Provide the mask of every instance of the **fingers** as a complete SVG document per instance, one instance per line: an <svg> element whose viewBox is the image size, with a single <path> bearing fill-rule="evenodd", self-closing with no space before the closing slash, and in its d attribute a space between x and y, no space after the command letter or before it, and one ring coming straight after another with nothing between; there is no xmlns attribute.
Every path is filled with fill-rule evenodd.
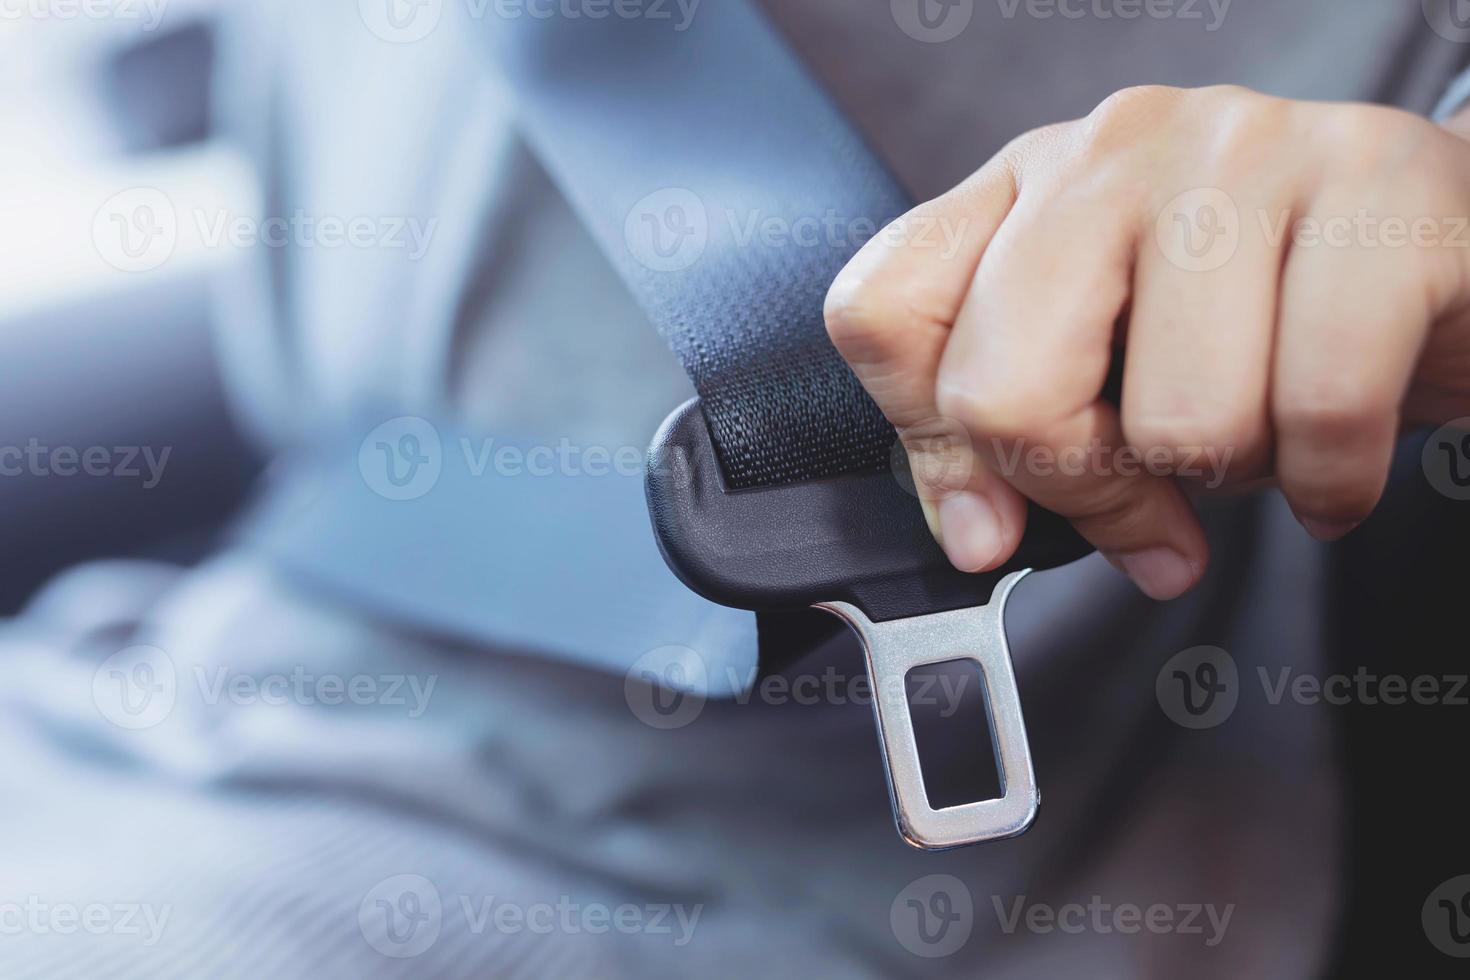
<svg viewBox="0 0 1470 980"><path fill-rule="evenodd" d="M951 192L917 208L868 243L835 280L827 298L824 316L833 342L901 436L927 521L953 563L964 571L980 571L1002 564L1017 548L1025 528L1026 500L976 460L968 433L940 417L935 401L935 382L942 353L979 260L1015 200L1016 186L1004 155Z"/></svg>
<svg viewBox="0 0 1470 980"><path fill-rule="evenodd" d="M1390 248L1373 238L1347 238L1334 242L1324 238L1294 245L1285 268L1273 383L1273 418L1276 431L1276 467L1282 491L1300 521L1317 539L1339 539L1370 514L1383 493L1399 428L1400 408L1435 313L1422 271L1426 255L1421 247ZM1320 199L1309 211L1326 229L1331 217L1363 213L1363 195ZM1411 215L1414 211L1390 206L1374 213Z"/></svg>
<svg viewBox="0 0 1470 980"><path fill-rule="evenodd" d="M963 186L907 215L907 234L879 236L858 255L833 285L826 311L832 339L902 435L931 525L955 565L971 571L994 567L1011 557L1024 528L1026 498L1062 515L1152 597L1173 598L1197 583L1209 557L1203 531L1175 476L1232 491L1276 480L1302 522L1321 539L1338 538L1374 509L1385 483L1400 419L1435 319L1466 306L1466 263L1411 247L1364 247L1364 242L1304 247L1290 222L1299 215L1354 216L1373 204L1377 215L1451 215L1463 212L1463 148L1403 113L1364 107L1291 104L1228 88L1199 91L1134 89L1108 100L1088 118L1025 137ZM1168 254L1154 196L1181 176L1230 191L1196 190L1177 230L1189 237L1183 260ZM1222 262L1206 255L1222 214L1198 203L1215 193L1229 200L1239 240ZM1123 313L1128 315L1122 412L1101 398ZM1299 153L1266 168L1267 150L1294 142ZM1418 180L1398 179L1411 160Z"/></svg>
<svg viewBox="0 0 1470 980"><path fill-rule="evenodd" d="M1016 186L1010 168L999 160L944 196L917 207L865 244L830 286L824 310L829 337L891 421L900 428L928 420L934 415L933 381L938 361L980 258L1015 200Z"/></svg>
<svg viewBox="0 0 1470 980"><path fill-rule="evenodd" d="M1099 398L1111 360L1114 325L1130 296L1137 226L1125 217L1136 203L1082 181L1078 189L1041 186L1023 193L981 261L941 362L937 397L940 414L958 419L977 439L977 452L1025 496L1071 520L1081 533L1155 598L1173 598L1195 585L1207 561L1207 544L1194 511L1174 481L1126 464L1117 454L1125 445L1118 410Z"/></svg>
<svg viewBox="0 0 1470 980"><path fill-rule="evenodd" d="M1174 250L1186 242L1144 237L1134 281L1134 294L1128 328L1122 413L1124 435L1155 472L1168 472L1210 491L1246 485L1270 473L1271 437L1269 399L1270 373L1277 309L1281 251L1248 226L1240 235L1232 228L1235 250L1218 268L1198 268ZM1193 237L1195 227L1183 227L1179 234ZM1234 201L1223 205L1238 214Z"/></svg>

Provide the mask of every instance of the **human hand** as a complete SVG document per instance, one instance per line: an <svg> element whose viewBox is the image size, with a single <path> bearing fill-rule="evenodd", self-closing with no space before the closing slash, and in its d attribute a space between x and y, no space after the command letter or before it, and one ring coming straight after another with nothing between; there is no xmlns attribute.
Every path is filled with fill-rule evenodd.
<svg viewBox="0 0 1470 980"><path fill-rule="evenodd" d="M1405 424L1440 423L1470 410L1470 144L1425 119L1386 107L1287 101L1236 88L1139 88L1117 93L1086 118L1026 133L960 186L900 218L904 228L943 222L959 248L941 252L930 235L880 234L836 278L825 306L830 337L904 439L931 527L954 564L967 572L996 568L1012 555L1024 532L1027 498L1062 515L1146 593L1161 600L1182 594L1200 580L1208 548L1188 494L1278 485L1301 523L1319 540L1339 539L1371 513L1383 491L1396 438ZM1115 356L1124 361L1121 405L1100 397Z"/></svg>

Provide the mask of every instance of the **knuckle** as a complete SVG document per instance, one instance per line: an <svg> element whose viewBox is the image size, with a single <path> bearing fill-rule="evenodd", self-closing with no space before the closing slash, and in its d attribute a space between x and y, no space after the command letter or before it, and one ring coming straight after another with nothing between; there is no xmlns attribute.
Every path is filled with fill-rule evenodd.
<svg viewBox="0 0 1470 980"><path fill-rule="evenodd" d="M1349 105L1328 108L1328 130L1335 138L1345 164L1371 170L1397 165L1406 155L1417 155L1418 144L1422 143L1422 120L1406 112L1386 107L1363 105Z"/></svg>
<svg viewBox="0 0 1470 980"><path fill-rule="evenodd" d="M1126 185L1130 183L1128 162L1146 140L1156 137L1185 95L1185 91L1160 85L1139 85L1117 91L1106 98L1090 113L1073 125L1065 175L1067 185L1074 185L1079 175L1113 175Z"/></svg>
<svg viewBox="0 0 1470 980"><path fill-rule="evenodd" d="M1193 90L1191 94L1208 109L1211 115L1224 114L1248 118L1276 107L1284 108L1290 104L1287 100L1277 98L1239 84L1216 84Z"/></svg>
<svg viewBox="0 0 1470 980"><path fill-rule="evenodd" d="M1022 175L1034 175L1055 166L1058 159L1065 156L1070 145L1072 133L1076 123L1063 123L1051 124L1025 132L1013 138L996 154L995 161L1009 171L1014 182L1019 185Z"/></svg>
<svg viewBox="0 0 1470 980"><path fill-rule="evenodd" d="M1251 469L1265 448L1267 424L1263 413L1229 409L1211 410L1190 410L1166 413L1131 408L1125 408L1122 422L1126 441L1142 454L1168 453L1176 466L1192 462L1202 453L1209 451L1222 458L1227 454L1240 465Z"/></svg>
<svg viewBox="0 0 1470 980"><path fill-rule="evenodd" d="M962 436L950 441L931 440L919 445L913 445L906 438L905 447L912 476L917 486L937 497L964 490L971 484L976 472L975 457Z"/></svg>
<svg viewBox="0 0 1470 980"><path fill-rule="evenodd" d="M1439 161L1446 159L1441 152L1441 138L1456 139L1412 114L1394 108L1354 104L1325 106L1312 121L1314 137L1331 156L1333 163L1333 183L1342 187L1356 189L1366 182L1398 181L1408 167L1423 179L1432 179Z"/></svg>
<svg viewBox="0 0 1470 980"><path fill-rule="evenodd" d="M1100 166L1136 147L1140 138L1155 124L1166 101L1162 87L1148 87L1125 88L1107 97L1079 123L1076 133L1076 162L1091 166Z"/></svg>
<svg viewBox="0 0 1470 980"><path fill-rule="evenodd" d="M1021 441L1041 429L1044 421L1040 408L1027 398L989 386L981 387L947 382L941 378L936 394L936 404L941 415L955 420L972 434L983 435L1006 441Z"/></svg>
<svg viewBox="0 0 1470 980"><path fill-rule="evenodd" d="M1350 151L1344 155L1344 164L1350 166L1371 165L1382 152L1381 140L1386 134L1386 119L1359 107L1342 107L1334 110L1329 110L1328 129L1341 150Z"/></svg>
<svg viewBox="0 0 1470 980"><path fill-rule="evenodd" d="M1360 441L1367 429L1376 429L1375 422L1382 412L1379 402L1366 388L1337 381L1323 381L1310 385L1300 385L1278 396L1274 412L1275 427L1295 440L1318 444L1351 444Z"/></svg>
<svg viewBox="0 0 1470 980"><path fill-rule="evenodd" d="M910 473L921 496L940 499L969 487L976 471L973 444L968 432L955 420L933 415L908 425L897 426L897 432L907 458Z"/></svg>
<svg viewBox="0 0 1470 980"><path fill-rule="evenodd" d="M1124 437L1127 443L1143 454L1162 449L1172 452L1189 440L1188 428L1181 424L1178 418L1145 414L1125 409L1122 419Z"/></svg>
<svg viewBox="0 0 1470 980"><path fill-rule="evenodd" d="M1288 127L1292 103L1234 86L1223 86L1210 90L1207 98L1213 110L1207 113L1212 131L1210 139L1216 168L1230 176L1256 173L1280 144L1277 136Z"/></svg>
<svg viewBox="0 0 1470 980"><path fill-rule="evenodd" d="M889 292L860 277L844 272L834 282L826 297L823 313L828 336L841 355L850 362L858 364L881 364L892 358L898 351L905 314L902 301Z"/></svg>
<svg viewBox="0 0 1470 980"><path fill-rule="evenodd" d="M1088 117L1095 129L1103 130L1121 125L1130 127L1149 119L1163 107L1170 106L1183 95L1183 90L1161 85L1142 85L1121 89L1106 97Z"/></svg>
<svg viewBox="0 0 1470 980"><path fill-rule="evenodd" d="M1267 97L1254 90L1238 84L1224 83L1204 86L1194 91L1201 97L1214 99L1221 102L1235 102L1266 98Z"/></svg>
<svg viewBox="0 0 1470 980"><path fill-rule="evenodd" d="M1083 155L1095 159L1106 158L1133 145L1143 134L1156 127L1161 117L1170 111L1183 95L1183 91L1165 86L1148 85L1122 89L1107 97L1081 122L1080 133Z"/></svg>
<svg viewBox="0 0 1470 980"><path fill-rule="evenodd" d="M1038 148L1055 139L1057 131L1064 128L1064 124L1054 124L1050 126L1031 129L1013 137L997 152L996 158L1008 164L1022 163L1032 156Z"/></svg>
<svg viewBox="0 0 1470 980"><path fill-rule="evenodd" d="M1157 525L1156 516L1149 506L1149 498L1122 480L1110 480L1090 488L1088 493L1080 499L1082 509L1072 517L1079 530L1088 537L1107 542L1112 546L1123 546L1126 542L1147 538Z"/></svg>

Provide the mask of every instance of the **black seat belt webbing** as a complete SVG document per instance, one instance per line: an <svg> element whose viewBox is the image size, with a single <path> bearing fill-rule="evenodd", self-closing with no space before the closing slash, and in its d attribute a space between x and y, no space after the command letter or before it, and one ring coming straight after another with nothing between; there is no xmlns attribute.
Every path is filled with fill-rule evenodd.
<svg viewBox="0 0 1470 980"><path fill-rule="evenodd" d="M895 433L827 340L820 311L827 286L867 236L907 210L904 194L760 15L745 3L714 0L698 9L684 32L669 22L626 20L529 22L516 24L505 67L515 80L525 133L694 381L728 487L737 490L887 468Z"/></svg>

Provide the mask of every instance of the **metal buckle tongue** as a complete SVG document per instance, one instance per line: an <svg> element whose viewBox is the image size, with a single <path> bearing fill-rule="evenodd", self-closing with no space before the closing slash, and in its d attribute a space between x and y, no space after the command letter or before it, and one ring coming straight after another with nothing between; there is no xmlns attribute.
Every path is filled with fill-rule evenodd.
<svg viewBox="0 0 1470 980"><path fill-rule="evenodd" d="M1029 569L1007 575L996 585L988 605L874 623L856 606L847 602L823 602L816 606L843 618L861 639L872 689L874 709L897 827L902 837L916 849L939 850L1019 835L1029 828L1039 808L1039 793L1004 626L1005 603L1013 588L1029 573ZM978 663L985 682L986 706L1002 796L936 810L930 806L925 787L912 713L906 695L906 677L914 668L965 659Z"/></svg>
<svg viewBox="0 0 1470 980"><path fill-rule="evenodd" d="M967 574L955 569L935 540L916 501L889 472L865 472L736 492L728 489L698 399L676 409L659 431L650 450L646 487L655 536L670 569L695 592L719 604L751 610L790 611L815 606L843 618L863 640L896 821L901 835L917 848L940 849L1019 835L1034 821L1039 798L1003 624L1005 600L1027 572ZM988 720L1002 797L935 809L926 795L914 719L904 694L910 670L957 660L977 663L985 682ZM1062 517L1030 505L1025 536L1006 569L1056 568L1091 552L1091 548ZM988 605L973 607L987 588L993 589Z"/></svg>

